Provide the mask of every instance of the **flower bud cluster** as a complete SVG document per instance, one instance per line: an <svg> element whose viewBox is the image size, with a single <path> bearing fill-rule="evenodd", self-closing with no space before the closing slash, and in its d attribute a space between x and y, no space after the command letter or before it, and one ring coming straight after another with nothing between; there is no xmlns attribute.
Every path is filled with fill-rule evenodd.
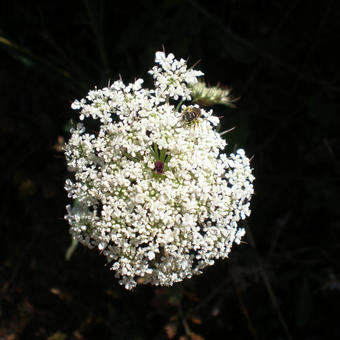
<svg viewBox="0 0 340 340"><path fill-rule="evenodd" d="M253 177L248 158L242 149L231 155L223 153L226 143L214 129L219 120L212 112L189 104L182 107L178 102L191 100L190 85L195 84L202 72L188 68L184 59L177 61L172 54L157 52L155 60L156 64L149 72L154 78L155 89L142 88L143 79L139 79L126 86L120 79L107 88L91 90L85 99L72 103L72 109L79 110L80 122L71 131L71 136L65 147L65 154L68 166L74 176L66 181L65 188L70 198L74 200L73 205L68 205L66 218L70 225L70 233L80 242L90 248L96 247L106 257L119 282L130 290L139 283L168 286L198 273L218 259L227 257L234 242L239 244L245 229L238 227L238 222L250 215L249 202L253 192ZM92 119L98 122L99 127L97 132L86 126Z"/></svg>
<svg viewBox="0 0 340 340"><path fill-rule="evenodd" d="M225 105L230 107L234 107L236 106L232 103L236 100L230 97L230 89L226 88L222 88L219 86L209 87L202 81L198 81L198 82L190 86L191 90L191 96L194 102L197 102L201 106L206 107L204 106L209 106L217 104Z"/></svg>

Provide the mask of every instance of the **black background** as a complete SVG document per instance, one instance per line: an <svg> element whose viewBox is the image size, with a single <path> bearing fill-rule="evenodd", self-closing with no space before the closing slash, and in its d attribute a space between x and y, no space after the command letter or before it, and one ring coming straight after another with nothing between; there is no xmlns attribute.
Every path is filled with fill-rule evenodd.
<svg viewBox="0 0 340 340"><path fill-rule="evenodd" d="M46 339L53 340L78 339L340 339L339 304L340 300L339 243L340 222L339 203L339 56L338 48L340 7L337 1L285 1L231 0L218 2L166 0L162 1L118 2L114 1L32 2L0 1L0 70L1 190L0 339ZM228 260L219 262L199 276L169 288L140 286L131 292L121 288L97 251L78 246L70 261L63 259L71 241L64 217L67 201L63 187L67 172L60 146L68 137L69 120L77 118L70 108L71 101L81 98L96 85L100 88L121 75L126 83L138 77L147 78L146 72L153 65L154 53L163 47L178 58L189 58L189 65L201 60L197 68L204 71L207 83L232 87L233 98L239 98L236 109L217 106L214 113L223 116L223 128L237 128L225 136L231 152L236 145L245 148L248 156L254 156L252 164L256 178L251 217L247 221L246 243L234 248Z"/></svg>

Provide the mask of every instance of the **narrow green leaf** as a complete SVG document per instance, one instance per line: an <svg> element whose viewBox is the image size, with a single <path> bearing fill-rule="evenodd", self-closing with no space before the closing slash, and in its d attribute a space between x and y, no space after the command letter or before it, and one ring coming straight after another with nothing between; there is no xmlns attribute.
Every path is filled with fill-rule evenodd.
<svg viewBox="0 0 340 340"><path fill-rule="evenodd" d="M160 154L160 161L164 163L165 161L166 154L165 149L161 149Z"/></svg>
<svg viewBox="0 0 340 340"><path fill-rule="evenodd" d="M159 152L158 147L156 143L154 143L155 158L157 161L159 158Z"/></svg>
<svg viewBox="0 0 340 340"><path fill-rule="evenodd" d="M179 110L179 109L184 101L185 100L181 100L176 107L175 111L178 112Z"/></svg>
<svg viewBox="0 0 340 340"><path fill-rule="evenodd" d="M79 242L74 238L73 237L72 241L65 254L65 260L68 261L70 260Z"/></svg>

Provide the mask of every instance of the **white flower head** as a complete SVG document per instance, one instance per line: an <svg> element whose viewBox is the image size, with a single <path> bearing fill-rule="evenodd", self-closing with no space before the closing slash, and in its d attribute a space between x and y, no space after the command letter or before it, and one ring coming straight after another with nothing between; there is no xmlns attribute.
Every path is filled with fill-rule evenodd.
<svg viewBox="0 0 340 340"><path fill-rule="evenodd" d="M107 259L122 284L128 289L134 288L138 283L168 286L201 273L204 268L213 264L216 259L227 257L234 242L239 244L245 230L239 226L239 221L250 215L249 202L253 193L253 177L248 158L242 149L231 155L223 153L226 143L214 129L220 120L211 111L206 111L195 104L181 105L182 101L191 99L189 84L195 83L202 72L188 68L185 59L176 60L174 55L157 52L155 59L156 65L149 72L154 78L155 89L142 88L142 78L126 86L120 79L109 87L90 91L87 97L72 104L72 108L79 110L79 119L90 118L99 121L99 130L94 133L91 129L86 130L86 120L71 131L71 137L64 149L68 167L73 170L73 178L66 181L65 188L70 198L74 200L73 207L68 206L66 218L70 225L70 233L79 241L90 248L96 247Z"/></svg>
<svg viewBox="0 0 340 340"><path fill-rule="evenodd" d="M187 68L187 64L184 59L176 60L173 54L171 52L167 57L164 52L156 52L155 61L160 66L154 66L149 72L153 77L155 81L155 87L161 89L164 95L166 95L176 100L180 98L184 100L190 100L191 96L190 95L191 91L188 87L188 85L197 83L197 77L204 75L201 71L190 69Z"/></svg>

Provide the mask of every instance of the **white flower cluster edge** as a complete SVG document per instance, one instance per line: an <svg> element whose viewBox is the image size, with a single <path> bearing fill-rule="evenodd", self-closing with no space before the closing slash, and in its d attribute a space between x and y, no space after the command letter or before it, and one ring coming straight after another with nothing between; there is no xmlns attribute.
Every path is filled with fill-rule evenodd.
<svg viewBox="0 0 340 340"><path fill-rule="evenodd" d="M138 284L169 285L201 273L204 268L213 264L215 260L227 258L234 242L238 244L245 233L244 229L238 226L238 222L250 215L249 202L253 193L253 176L249 160L241 148L235 154L225 155L226 143L215 130L219 120L213 113L190 103L191 97L190 85L195 84L202 72L188 68L185 59L176 60L174 55L157 52L155 59L156 64L149 72L154 79L155 89L142 88L142 78L126 86L121 79L106 88L91 90L85 99L72 103L72 108L79 111L81 121L71 131L71 136L65 147L65 155L72 178L66 180L65 188L74 205L68 205L66 219L70 225L70 231L74 238L89 248L97 248L106 258L119 281L127 289L132 289ZM200 112L189 119L183 119L187 112Z"/></svg>

